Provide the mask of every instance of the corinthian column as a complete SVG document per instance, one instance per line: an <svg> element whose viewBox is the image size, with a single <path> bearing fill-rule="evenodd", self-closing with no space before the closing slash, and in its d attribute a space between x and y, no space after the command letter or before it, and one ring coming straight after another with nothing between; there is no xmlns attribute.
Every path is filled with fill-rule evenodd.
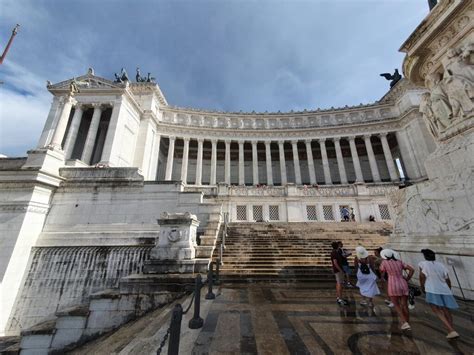
<svg viewBox="0 0 474 355"><path fill-rule="evenodd" d="M100 104L93 104L94 110L90 126L88 132L81 159L85 164L90 164L91 162L93 151L94 146L100 122L100 120L103 108Z"/></svg>
<svg viewBox="0 0 474 355"><path fill-rule="evenodd" d="M327 140L324 138L320 139L319 140L320 148L322 157L322 161L324 176L326 185L330 185L333 183L332 182L329 165L326 148L325 141Z"/></svg>
<svg viewBox="0 0 474 355"><path fill-rule="evenodd" d="M266 162L267 183L267 185L273 185L273 179L272 166L271 153L271 149L270 142L265 142Z"/></svg>
<svg viewBox="0 0 474 355"><path fill-rule="evenodd" d="M368 154L369 162L373 179L374 182L379 182L381 181L379 172L375 156L373 150L370 138L372 136L368 135L364 135L364 139L366 148Z"/></svg>
<svg viewBox="0 0 474 355"><path fill-rule="evenodd" d="M190 138L183 138L184 145L183 148L183 154L181 170L181 181L185 184L187 184L188 164L189 152L189 146Z"/></svg>
<svg viewBox="0 0 474 355"><path fill-rule="evenodd" d="M169 137L169 145L168 152L166 169L165 176L165 180L171 180L172 176L173 169L174 155L175 137Z"/></svg>
<svg viewBox="0 0 474 355"><path fill-rule="evenodd" d="M258 185L259 183L258 164L258 157L257 146L257 142L253 141L251 142L252 146L252 153L253 173L253 185Z"/></svg>
<svg viewBox="0 0 474 355"><path fill-rule="evenodd" d="M340 144L340 137L336 137L335 139L334 137L334 143L336 152L338 168L340 177L341 184L347 184L348 182L345 168L344 163L342 152Z"/></svg>
<svg viewBox="0 0 474 355"><path fill-rule="evenodd" d="M239 185L245 185L245 171L244 152L244 142L240 141L238 142L239 148Z"/></svg>
<svg viewBox="0 0 474 355"><path fill-rule="evenodd" d="M230 173L230 149L231 141L225 141L225 183L229 184L229 186L231 182Z"/></svg>
<svg viewBox="0 0 474 355"><path fill-rule="evenodd" d="M396 168L393 159L389 145L387 139L387 133L381 133L380 136L381 141L385 159L387 164L391 181L395 181L394 182L399 180Z"/></svg>
<svg viewBox="0 0 474 355"><path fill-rule="evenodd" d="M214 139L210 142L212 143L211 160L211 169L210 184L215 186L216 182L217 160L217 140Z"/></svg>
<svg viewBox="0 0 474 355"><path fill-rule="evenodd" d="M351 154L354 166L356 177L356 183L363 183L364 181L361 168L359 159L356 146L355 143L355 137L350 137L347 139L349 139Z"/></svg>
<svg viewBox="0 0 474 355"><path fill-rule="evenodd" d="M203 139L198 139L198 152L197 156L196 175L195 184L197 185L201 185L202 183L202 170L203 150Z"/></svg>
<svg viewBox="0 0 474 355"><path fill-rule="evenodd" d="M309 170L310 182L312 185L316 184L316 178L315 173L314 162L311 145L311 140L306 140L305 142L307 155L308 169Z"/></svg>
<svg viewBox="0 0 474 355"><path fill-rule="evenodd" d="M297 141L293 141L291 142L292 146L293 158L295 177L295 182L297 185L301 185L302 181L301 178L301 173L299 159L297 144Z"/></svg>
<svg viewBox="0 0 474 355"><path fill-rule="evenodd" d="M284 150L284 141L278 141L279 151L280 165L281 179L281 183L283 186L287 184L286 164Z"/></svg>
<svg viewBox="0 0 474 355"><path fill-rule="evenodd" d="M76 101L70 96L64 98L63 107L51 142L51 147L58 149L62 149L61 145L64 137L72 107L72 106Z"/></svg>
<svg viewBox="0 0 474 355"><path fill-rule="evenodd" d="M64 146L64 150L66 159L70 159L72 154L75 142L76 142L77 136L83 113L82 104L78 103L75 107L75 111L68 133Z"/></svg>

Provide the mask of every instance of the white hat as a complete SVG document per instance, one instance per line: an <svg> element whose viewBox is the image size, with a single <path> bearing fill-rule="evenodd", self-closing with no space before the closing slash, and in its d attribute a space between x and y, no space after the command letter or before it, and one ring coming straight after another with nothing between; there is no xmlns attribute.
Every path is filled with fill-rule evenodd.
<svg viewBox="0 0 474 355"><path fill-rule="evenodd" d="M380 253L381 257L384 259L388 259L392 257L393 257L398 260L400 258L399 254L395 251L391 249L383 249Z"/></svg>
<svg viewBox="0 0 474 355"><path fill-rule="evenodd" d="M359 259L365 258L369 256L369 254L367 250L362 246L357 246L355 250L356 250L356 254Z"/></svg>

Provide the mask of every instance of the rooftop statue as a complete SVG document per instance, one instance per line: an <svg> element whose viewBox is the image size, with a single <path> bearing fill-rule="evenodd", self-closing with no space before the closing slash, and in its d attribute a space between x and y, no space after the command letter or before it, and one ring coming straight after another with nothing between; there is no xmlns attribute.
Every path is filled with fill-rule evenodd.
<svg viewBox="0 0 474 355"><path fill-rule="evenodd" d="M438 1L436 0L428 0L429 7L430 11L436 6Z"/></svg>
<svg viewBox="0 0 474 355"><path fill-rule="evenodd" d="M121 68L121 70L120 74L115 73L115 82L119 83L123 83L124 82L129 81L128 75L125 69L123 68Z"/></svg>
<svg viewBox="0 0 474 355"><path fill-rule="evenodd" d="M396 68L393 75L389 73L383 73L379 75L382 76L387 80L391 80L390 84L390 88L392 88L397 82L401 80L402 76L401 75L398 71Z"/></svg>
<svg viewBox="0 0 474 355"><path fill-rule="evenodd" d="M153 77L151 77L151 73L148 73L147 77L142 77L140 72L140 68L137 67L136 72L136 82L144 82L153 83L155 82L155 78Z"/></svg>

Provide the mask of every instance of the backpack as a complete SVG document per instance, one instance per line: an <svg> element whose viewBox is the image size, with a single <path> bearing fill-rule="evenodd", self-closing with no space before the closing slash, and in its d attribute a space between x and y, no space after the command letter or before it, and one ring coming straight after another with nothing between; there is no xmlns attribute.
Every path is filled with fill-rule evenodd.
<svg viewBox="0 0 474 355"><path fill-rule="evenodd" d="M361 263L360 266L359 265L362 274L370 274L370 268L368 264Z"/></svg>

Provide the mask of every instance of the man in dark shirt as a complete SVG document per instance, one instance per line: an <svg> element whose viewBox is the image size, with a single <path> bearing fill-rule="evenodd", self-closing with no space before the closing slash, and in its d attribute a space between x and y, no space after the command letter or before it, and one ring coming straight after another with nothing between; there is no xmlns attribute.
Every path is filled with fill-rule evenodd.
<svg viewBox="0 0 474 355"><path fill-rule="evenodd" d="M331 260L333 272L335 276L336 280L336 289L337 303L340 305L346 305L349 303L342 298L343 287L344 277L344 272L342 266L342 256L339 250L339 242L333 242L332 245Z"/></svg>

